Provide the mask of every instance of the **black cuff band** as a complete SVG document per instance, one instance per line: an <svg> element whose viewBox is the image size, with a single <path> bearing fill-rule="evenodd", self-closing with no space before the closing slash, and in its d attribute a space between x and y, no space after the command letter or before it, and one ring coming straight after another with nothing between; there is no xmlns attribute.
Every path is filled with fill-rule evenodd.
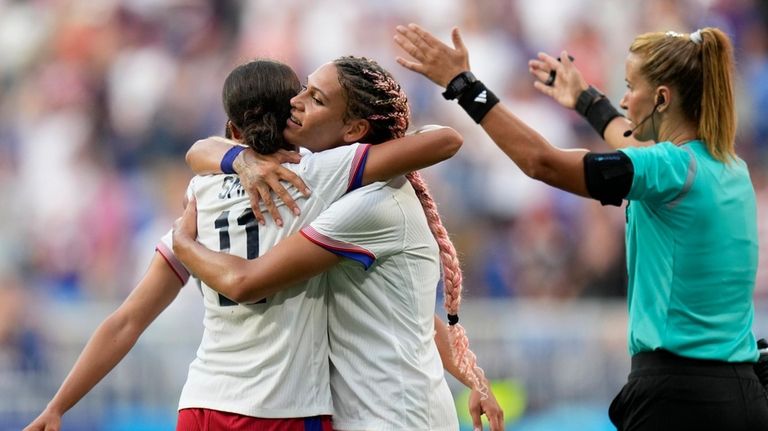
<svg viewBox="0 0 768 431"><path fill-rule="evenodd" d="M607 98L591 85L587 90L582 91L578 98L575 106L575 110L586 119L589 123L597 132L600 136L604 138L604 132L607 126L613 118L621 115L613 106Z"/></svg>
<svg viewBox="0 0 768 431"><path fill-rule="evenodd" d="M460 106L464 109L475 122L479 124L487 113L500 101L497 96L488 89L485 86L481 81L476 81L459 97L458 102Z"/></svg>
<svg viewBox="0 0 768 431"><path fill-rule="evenodd" d="M593 103L591 107L587 110L586 118L589 123L600 136L604 139L604 133L607 126L614 118L621 116L621 115L613 106L607 98L604 97Z"/></svg>

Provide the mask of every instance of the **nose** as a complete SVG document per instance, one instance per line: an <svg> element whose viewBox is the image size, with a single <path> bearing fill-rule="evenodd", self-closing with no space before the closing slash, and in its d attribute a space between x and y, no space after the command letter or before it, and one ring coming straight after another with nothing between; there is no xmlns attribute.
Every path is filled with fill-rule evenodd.
<svg viewBox="0 0 768 431"><path fill-rule="evenodd" d="M628 110L627 98L627 93L625 93L622 97L619 103L619 105L624 111Z"/></svg>
<svg viewBox="0 0 768 431"><path fill-rule="evenodd" d="M298 110L303 110L303 108L302 95L306 93L303 91L290 99L290 104L291 108Z"/></svg>

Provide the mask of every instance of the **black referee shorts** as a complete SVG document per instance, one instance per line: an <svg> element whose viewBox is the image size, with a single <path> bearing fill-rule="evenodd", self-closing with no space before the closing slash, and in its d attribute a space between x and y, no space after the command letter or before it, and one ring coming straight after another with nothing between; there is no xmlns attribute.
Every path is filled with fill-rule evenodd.
<svg viewBox="0 0 768 431"><path fill-rule="evenodd" d="M753 431L768 430L768 393L758 380L751 363L732 363L684 358L665 351L644 352L633 356L631 372L627 383L611 403L608 416L619 431L683 431L687 430L706 431Z"/></svg>

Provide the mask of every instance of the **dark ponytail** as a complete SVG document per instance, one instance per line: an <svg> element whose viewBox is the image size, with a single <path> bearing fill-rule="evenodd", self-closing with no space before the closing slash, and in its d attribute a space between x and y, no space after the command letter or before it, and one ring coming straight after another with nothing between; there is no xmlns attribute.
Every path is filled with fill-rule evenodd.
<svg viewBox="0 0 768 431"><path fill-rule="evenodd" d="M222 92L222 98L225 111L231 124L241 132L242 142L261 154L270 154L282 148L293 149L284 139L282 133L290 114L290 99L298 93L301 87L298 77L289 66L273 60L257 59L236 67L225 80Z"/></svg>

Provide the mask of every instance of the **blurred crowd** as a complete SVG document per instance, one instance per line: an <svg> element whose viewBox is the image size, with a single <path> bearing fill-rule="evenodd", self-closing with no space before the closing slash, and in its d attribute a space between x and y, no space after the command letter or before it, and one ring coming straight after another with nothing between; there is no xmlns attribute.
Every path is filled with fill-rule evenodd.
<svg viewBox="0 0 768 431"><path fill-rule="evenodd" d="M761 0L568 0L396 0L385 2L369 0L0 0L0 353L0 366L41 367L34 330L40 302L116 301L126 296L142 273L157 241L180 213L183 193L192 175L182 159L189 146L198 138L222 134L225 120L219 93L224 78L234 66L254 57L271 57L289 63L303 77L320 65L342 55L362 55L375 59L395 74L410 95L413 125L447 124L465 135L464 148L452 159L425 172L445 222L462 256L467 300L477 297L572 299L590 297L622 297L625 293L624 208L608 207L555 190L525 177L455 104L444 101L437 86L395 64L399 52L392 40L395 25L416 21L448 41L451 26L459 25L470 51L473 71L516 113L556 146L607 149L584 120L537 93L527 70L527 60L541 50L554 54L567 49L589 82L604 90L617 105L624 90L624 57L635 34L648 31L691 31L704 26L720 26L736 44L740 128L736 151L749 162L760 205L761 270L755 295L768 299L768 122L763 120L768 112L768 3Z"/></svg>

